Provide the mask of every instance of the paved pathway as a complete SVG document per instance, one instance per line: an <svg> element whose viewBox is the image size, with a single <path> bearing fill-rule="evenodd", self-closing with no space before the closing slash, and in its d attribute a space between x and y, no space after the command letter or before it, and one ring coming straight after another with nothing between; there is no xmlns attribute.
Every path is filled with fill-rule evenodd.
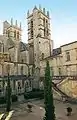
<svg viewBox="0 0 77 120"><path fill-rule="evenodd" d="M44 109L43 108L33 104L32 112L28 112L27 105L25 102L24 104L22 104L16 108L14 108L14 112L11 118L11 120L26 120L24 119L29 120L41 120L43 117L44 113Z"/></svg>
<svg viewBox="0 0 77 120"><path fill-rule="evenodd" d="M32 112L29 113L27 110L27 104L26 103L22 104L19 105L15 107L15 106L11 108L14 110L14 111L12 115L11 116L10 120L42 120L42 119L44 115L44 108L43 110L44 103L43 102L45 101L41 100L38 100L40 101L32 101L33 107ZM77 120L77 105L67 104L69 103L66 104L59 101L55 101L54 104L55 102L55 110L57 119L55 120ZM68 106L72 107L73 111L71 116L67 117L69 116L66 116L66 109ZM4 120L8 120L10 119L6 119Z"/></svg>
<svg viewBox="0 0 77 120"><path fill-rule="evenodd" d="M33 105L33 109L31 113L27 112L26 105L26 103L25 103L21 105L17 108L15 108L15 111L13 115L12 116L11 120L22 120L20 119L25 120L25 119L28 120L42 120L42 119L44 115L44 112L43 105L44 107L43 100L39 100L41 101L34 101L32 102L34 106ZM77 120L77 105L65 104L63 104L63 103L59 101L55 101L54 104L55 102L55 110L57 119L55 120ZM72 115L68 117L67 115L66 117L66 108L69 106L71 106L73 110L73 111Z"/></svg>

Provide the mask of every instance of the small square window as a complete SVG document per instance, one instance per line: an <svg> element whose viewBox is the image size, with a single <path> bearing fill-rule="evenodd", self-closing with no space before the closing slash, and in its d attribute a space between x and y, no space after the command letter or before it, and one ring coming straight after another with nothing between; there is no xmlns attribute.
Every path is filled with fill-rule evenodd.
<svg viewBox="0 0 77 120"><path fill-rule="evenodd" d="M70 61L70 52L66 52L66 61Z"/></svg>
<svg viewBox="0 0 77 120"><path fill-rule="evenodd" d="M59 75L61 75L61 68L57 69L59 70Z"/></svg>
<svg viewBox="0 0 77 120"><path fill-rule="evenodd" d="M44 53L42 53L42 59L44 59Z"/></svg>

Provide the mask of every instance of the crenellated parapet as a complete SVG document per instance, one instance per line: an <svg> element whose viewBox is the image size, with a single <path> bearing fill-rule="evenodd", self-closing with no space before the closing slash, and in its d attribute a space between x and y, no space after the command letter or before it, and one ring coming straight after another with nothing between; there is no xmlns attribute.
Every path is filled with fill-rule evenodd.
<svg viewBox="0 0 77 120"><path fill-rule="evenodd" d="M3 35L4 35L11 39L16 41L20 41L21 39L21 31L22 33L21 21L19 25L17 20L14 22L12 17L10 23L6 21L3 22Z"/></svg>
<svg viewBox="0 0 77 120"><path fill-rule="evenodd" d="M28 10L27 14L27 18L32 15L32 14L35 10L39 10L42 14L45 14L49 19L49 11L46 11L46 9L41 7L40 3L38 8L35 6L31 12Z"/></svg>
<svg viewBox="0 0 77 120"><path fill-rule="evenodd" d="M21 30L21 21L19 25L17 20L16 19L14 23L13 18L11 18L10 26L15 27L16 27L16 28Z"/></svg>

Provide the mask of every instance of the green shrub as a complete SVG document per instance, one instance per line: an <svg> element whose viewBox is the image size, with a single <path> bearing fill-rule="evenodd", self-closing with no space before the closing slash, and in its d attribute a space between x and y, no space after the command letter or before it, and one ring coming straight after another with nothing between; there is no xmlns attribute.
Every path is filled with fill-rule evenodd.
<svg viewBox="0 0 77 120"><path fill-rule="evenodd" d="M12 95L11 99L12 97L12 102L14 102L18 101L18 99L17 95Z"/></svg>
<svg viewBox="0 0 77 120"><path fill-rule="evenodd" d="M0 104L5 104L6 102L6 97L0 97ZM18 101L18 99L17 95L12 95L11 98L12 98L12 102L14 102Z"/></svg>
<svg viewBox="0 0 77 120"><path fill-rule="evenodd" d="M0 97L0 104L2 104L6 103L6 98L4 97Z"/></svg>
<svg viewBox="0 0 77 120"><path fill-rule="evenodd" d="M30 91L32 92L25 93L24 96L25 99L31 99L36 98L43 99L44 97L44 91Z"/></svg>
<svg viewBox="0 0 77 120"><path fill-rule="evenodd" d="M32 92L36 92L37 90L37 92L41 90L39 89L37 89L33 88Z"/></svg>

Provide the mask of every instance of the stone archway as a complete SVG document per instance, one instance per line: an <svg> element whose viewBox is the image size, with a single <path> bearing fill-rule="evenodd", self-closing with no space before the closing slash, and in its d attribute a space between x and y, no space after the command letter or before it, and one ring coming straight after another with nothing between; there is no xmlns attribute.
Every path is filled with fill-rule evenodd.
<svg viewBox="0 0 77 120"><path fill-rule="evenodd" d="M20 80L18 80L17 83L17 92L19 95L22 91L22 83L21 85L22 81Z"/></svg>
<svg viewBox="0 0 77 120"><path fill-rule="evenodd" d="M24 89L26 90L23 91L28 92L32 90L32 84L30 80L26 80L24 85Z"/></svg>

